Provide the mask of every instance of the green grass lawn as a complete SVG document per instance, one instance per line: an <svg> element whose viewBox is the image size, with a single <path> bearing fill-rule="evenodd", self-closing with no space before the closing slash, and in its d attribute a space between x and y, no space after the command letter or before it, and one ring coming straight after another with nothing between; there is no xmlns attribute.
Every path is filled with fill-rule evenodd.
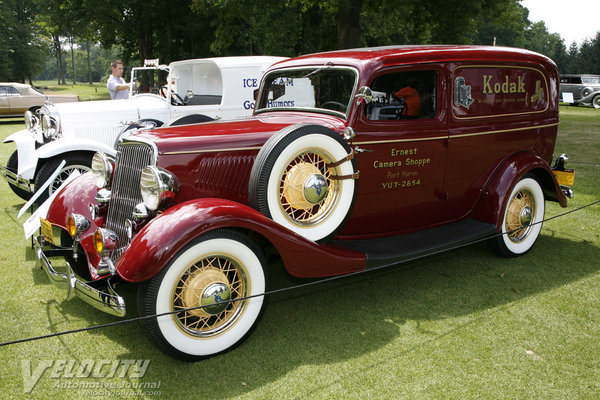
<svg viewBox="0 0 600 400"><path fill-rule="evenodd" d="M483 243L384 270L271 296L263 318L250 338L232 352L196 363L182 363L167 357L153 346L137 323L84 332L0 348L0 385L3 389L2 398L74 398L133 398L133 384L160 385L157 389L141 389L141 398L206 399L543 399L598 399L600 395L600 208L599 204L546 223L532 252L515 259L498 258ZM34 255L29 242L24 239L17 213L23 203L0 181L1 224L0 273L0 342L108 323L118 319L95 310L78 299L65 302L63 293L52 286L44 272L34 267ZM561 106L561 120L556 153L567 152L576 171L575 198L569 202L568 211L600 198L600 109ZM80 366L92 361L135 360L151 360L145 376L137 378L117 370L112 378L66 378L57 359ZM29 395L24 393L24 375L33 374L43 360L53 360L54 370L45 371ZM271 265L272 287L277 288L298 284L283 273L281 264ZM22 120L0 120L0 139L22 127ZM13 144L0 145L0 162L5 163L14 148ZM547 203L547 218L566 211L554 203ZM122 286L129 305L135 304L135 288ZM97 384L93 393L72 385ZM106 376L111 366L105 365L98 376ZM128 316L136 316L133 306Z"/></svg>
<svg viewBox="0 0 600 400"><path fill-rule="evenodd" d="M63 85L59 85L55 79L50 81L33 81L34 85L44 93L65 94L76 94L80 96L80 101L98 100L111 99L105 83L98 83L96 82L91 85L84 83L78 83L74 85L70 83Z"/></svg>

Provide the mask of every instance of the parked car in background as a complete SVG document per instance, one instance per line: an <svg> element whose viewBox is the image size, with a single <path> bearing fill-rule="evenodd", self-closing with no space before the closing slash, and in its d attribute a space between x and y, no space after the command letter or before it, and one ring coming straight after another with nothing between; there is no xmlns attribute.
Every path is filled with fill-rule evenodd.
<svg viewBox="0 0 600 400"><path fill-rule="evenodd" d="M40 108L45 102L49 101L53 103L77 102L80 98L76 95L66 94L46 94L28 84L18 83L5 83L0 83L0 117L22 117L26 111L34 112Z"/></svg>
<svg viewBox="0 0 600 400"><path fill-rule="evenodd" d="M56 179L39 198L39 204L54 192L73 170L89 171L93 154L99 151L116 155L115 144L118 136L128 129L145 128L165 125L182 125L220 119L230 119L251 115L254 104L253 92L257 89L262 75L268 66L283 59L283 57L251 56L198 59L176 61L167 66L158 64L158 60L151 60L142 67L132 68L130 84L130 95L128 99L59 104L45 104L37 113L25 112L26 128L7 137L4 142L14 142L16 146L5 167L1 167L3 175L16 194L27 201L51 177L62 161L66 162Z"/></svg>
<svg viewBox="0 0 600 400"><path fill-rule="evenodd" d="M111 315L124 316L127 305L114 286L118 283L138 285L139 314L152 341L167 354L187 361L222 353L240 343L257 323L266 302L262 294L268 290L268 254L280 257L286 270L295 277L312 278L339 275L398 263L484 239L500 254L511 258L530 251L542 228L546 199L566 207L572 189L559 183L551 166L558 127L558 72L553 60L532 51L495 47L461 46L404 46L337 51L303 56L274 64L263 77L252 118L143 130L119 140L117 154L94 154L91 173L78 177L56 195L41 226L43 234L35 238L37 261L56 285ZM63 255L70 261L65 272L56 271L48 259ZM556 168L563 170L565 157L558 157Z"/></svg>
<svg viewBox="0 0 600 400"><path fill-rule="evenodd" d="M560 97L562 101L575 105L583 104L592 105L599 110L600 106L600 75L581 74L565 74L560 76Z"/></svg>

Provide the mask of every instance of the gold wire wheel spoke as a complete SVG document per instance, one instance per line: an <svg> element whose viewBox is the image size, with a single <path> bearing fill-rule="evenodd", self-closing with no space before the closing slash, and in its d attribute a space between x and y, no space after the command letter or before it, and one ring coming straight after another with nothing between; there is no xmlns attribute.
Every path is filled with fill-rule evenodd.
<svg viewBox="0 0 600 400"><path fill-rule="evenodd" d="M235 322L245 307L247 301L230 301L247 295L248 286L241 268L234 261L224 256L210 256L202 259L192 264L180 274L172 295L172 311L183 310L174 314L174 319L183 331L194 336L206 337L215 335L226 329ZM203 305L202 302L209 289L215 285L228 291L223 304L216 300L207 307L195 308Z"/></svg>
<svg viewBox="0 0 600 400"><path fill-rule="evenodd" d="M280 206L285 215L292 221L299 224L309 224L318 222L328 214L338 197L338 183L329 178L337 172L337 167L332 169L326 166L331 162L322 155L315 151L306 151L292 159L282 176L279 190ZM328 184L328 192L326 197L318 204L312 204L307 202L304 198L304 179L317 172L327 180Z"/></svg>
<svg viewBox="0 0 600 400"><path fill-rule="evenodd" d="M523 225L522 216L523 211L528 207L531 209L531 213L535 214L535 204L532 195L526 191L522 190L514 195L509 204L506 215L505 229L508 233L508 237L514 242L518 242L524 239L528 235L531 224L536 222L532 220L528 225Z"/></svg>

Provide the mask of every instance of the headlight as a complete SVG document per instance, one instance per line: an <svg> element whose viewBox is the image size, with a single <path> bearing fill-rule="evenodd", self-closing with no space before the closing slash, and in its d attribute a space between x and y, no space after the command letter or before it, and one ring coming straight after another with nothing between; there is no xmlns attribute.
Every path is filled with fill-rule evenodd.
<svg viewBox="0 0 600 400"><path fill-rule="evenodd" d="M26 128L30 131L33 131L37 129L39 121L37 117L30 111L26 111L24 115L24 119Z"/></svg>
<svg viewBox="0 0 600 400"><path fill-rule="evenodd" d="M92 160L91 167L92 174L95 182L98 188L104 188L110 185L113 173L114 165L114 159L108 156L103 153L95 153Z"/></svg>
<svg viewBox="0 0 600 400"><path fill-rule="evenodd" d="M140 189L143 201L149 210L154 211L158 209L163 204L174 197L176 192L175 184L175 180L170 173L155 166L148 166L142 170L140 182Z"/></svg>
<svg viewBox="0 0 600 400"><path fill-rule="evenodd" d="M58 123L55 119L45 113L42 117L41 125L44 136L49 139L54 139L58 138L59 134L59 128Z"/></svg>
<svg viewBox="0 0 600 400"><path fill-rule="evenodd" d="M90 226L89 220L85 217L79 214L70 214L67 220L66 225L67 230L70 236L74 238L81 233L86 231Z"/></svg>
<svg viewBox="0 0 600 400"><path fill-rule="evenodd" d="M38 111L40 112L39 123L41 126L44 135L46 139L54 140L61 136L61 129L60 116L58 110L56 106L52 104L46 104Z"/></svg>
<svg viewBox="0 0 600 400"><path fill-rule="evenodd" d="M117 247L118 243L118 236L112 231L107 229L101 228L97 228L93 236L93 245L98 254L103 255L109 254L113 250Z"/></svg>

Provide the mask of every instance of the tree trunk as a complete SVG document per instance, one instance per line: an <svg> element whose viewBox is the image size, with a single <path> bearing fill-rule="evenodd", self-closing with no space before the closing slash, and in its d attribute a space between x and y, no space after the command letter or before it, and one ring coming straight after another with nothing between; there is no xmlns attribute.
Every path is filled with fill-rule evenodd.
<svg viewBox="0 0 600 400"><path fill-rule="evenodd" d="M91 44L88 40L86 43L87 45L87 54L88 74L88 80L90 85L92 85L93 84L92 79L91 59Z"/></svg>
<svg viewBox="0 0 600 400"><path fill-rule="evenodd" d="M340 7L335 17L338 36L338 49L344 49L358 47L359 45L360 31L360 14L364 0L350 0L347 8Z"/></svg>
<svg viewBox="0 0 600 400"><path fill-rule="evenodd" d="M71 35L69 39L70 40L70 44L72 63L72 78L73 84L76 84L76 74L75 70L74 53L73 42L73 38Z"/></svg>
<svg viewBox="0 0 600 400"><path fill-rule="evenodd" d="M56 34L57 35L53 35L53 40L55 48L57 60L57 80L59 85L62 84L66 84L65 76L62 57L62 53L59 36Z"/></svg>

